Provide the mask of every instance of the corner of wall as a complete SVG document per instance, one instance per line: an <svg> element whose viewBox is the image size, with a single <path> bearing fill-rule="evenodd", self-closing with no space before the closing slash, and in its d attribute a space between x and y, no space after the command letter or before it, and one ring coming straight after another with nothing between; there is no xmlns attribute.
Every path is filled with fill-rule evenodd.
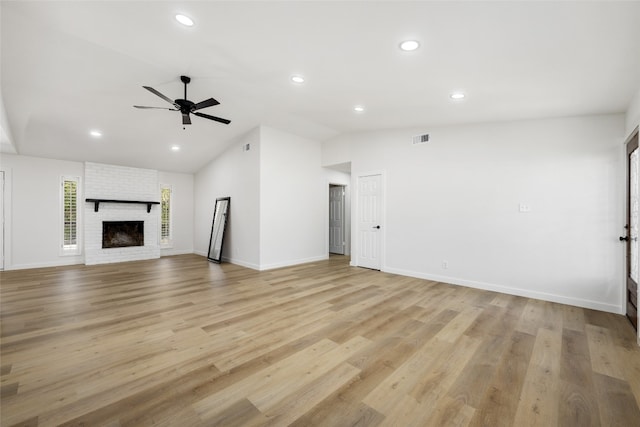
<svg viewBox="0 0 640 427"><path fill-rule="evenodd" d="M636 127L640 125L640 89L638 89L631 102L626 112L626 117L625 123L626 135L629 135Z"/></svg>

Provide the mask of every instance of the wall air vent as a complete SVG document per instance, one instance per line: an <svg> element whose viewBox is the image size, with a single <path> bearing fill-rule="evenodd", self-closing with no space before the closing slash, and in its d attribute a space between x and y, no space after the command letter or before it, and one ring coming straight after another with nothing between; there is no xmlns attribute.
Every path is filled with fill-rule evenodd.
<svg viewBox="0 0 640 427"><path fill-rule="evenodd" d="M428 142L429 142L429 134L423 134L421 135L417 135L412 138L412 143L413 145L424 144Z"/></svg>

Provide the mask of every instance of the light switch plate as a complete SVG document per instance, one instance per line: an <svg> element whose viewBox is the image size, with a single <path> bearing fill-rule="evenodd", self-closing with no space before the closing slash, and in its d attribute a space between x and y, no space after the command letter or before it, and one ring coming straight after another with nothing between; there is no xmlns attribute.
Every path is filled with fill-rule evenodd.
<svg viewBox="0 0 640 427"><path fill-rule="evenodd" d="M520 203L519 206L519 212L522 213L528 213L532 210L530 205L525 203Z"/></svg>

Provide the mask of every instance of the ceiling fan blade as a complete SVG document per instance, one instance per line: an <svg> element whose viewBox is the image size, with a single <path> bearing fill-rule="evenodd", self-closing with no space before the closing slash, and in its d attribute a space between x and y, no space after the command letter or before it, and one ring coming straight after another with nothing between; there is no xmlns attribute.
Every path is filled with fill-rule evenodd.
<svg viewBox="0 0 640 427"><path fill-rule="evenodd" d="M198 112L194 112L195 115L201 117L216 121L222 123L227 124L231 123L231 121L226 119L213 116Z"/></svg>
<svg viewBox="0 0 640 427"><path fill-rule="evenodd" d="M212 106L220 104L219 103L219 102L213 98L209 98L209 99L203 101L196 104L192 107L191 111L193 111Z"/></svg>
<svg viewBox="0 0 640 427"><path fill-rule="evenodd" d="M143 88L144 88L161 98L173 105L177 107L174 101L169 98L156 90L154 88L147 86L143 86Z"/></svg>
<svg viewBox="0 0 640 427"><path fill-rule="evenodd" d="M168 108L164 107L160 107L142 106L134 105L135 108L144 109L161 109L173 111L179 111L176 109Z"/></svg>
<svg viewBox="0 0 640 427"><path fill-rule="evenodd" d="M189 118L189 113L184 113L182 114L183 120L183 125L190 125L191 123L190 116Z"/></svg>

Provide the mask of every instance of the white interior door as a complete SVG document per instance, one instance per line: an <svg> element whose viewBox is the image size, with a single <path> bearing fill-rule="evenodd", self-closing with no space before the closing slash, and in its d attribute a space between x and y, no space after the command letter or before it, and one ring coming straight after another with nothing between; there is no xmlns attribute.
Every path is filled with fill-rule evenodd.
<svg viewBox="0 0 640 427"><path fill-rule="evenodd" d="M329 191L329 252L337 254L345 254L345 220L344 216L345 208L345 202L344 204L345 195L344 186L337 186L331 185Z"/></svg>
<svg viewBox="0 0 640 427"><path fill-rule="evenodd" d="M379 270L381 269L382 215L382 176L378 174L376 175L360 176L358 180L358 249L357 266Z"/></svg>

